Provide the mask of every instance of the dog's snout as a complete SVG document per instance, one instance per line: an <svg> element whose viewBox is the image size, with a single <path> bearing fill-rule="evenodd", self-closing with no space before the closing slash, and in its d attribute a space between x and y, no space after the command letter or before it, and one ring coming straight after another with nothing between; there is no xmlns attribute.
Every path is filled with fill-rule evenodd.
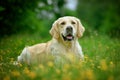
<svg viewBox="0 0 120 80"><path fill-rule="evenodd" d="M66 28L67 32L72 32L73 30L74 29L70 26L69 26Z"/></svg>

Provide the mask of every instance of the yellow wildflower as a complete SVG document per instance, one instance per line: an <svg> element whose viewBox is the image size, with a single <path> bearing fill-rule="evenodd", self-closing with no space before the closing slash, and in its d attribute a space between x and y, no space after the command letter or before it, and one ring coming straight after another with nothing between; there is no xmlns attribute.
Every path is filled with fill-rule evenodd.
<svg viewBox="0 0 120 80"><path fill-rule="evenodd" d="M95 77L92 70L88 69L84 71L81 73L81 80L95 80Z"/></svg>
<svg viewBox="0 0 120 80"><path fill-rule="evenodd" d="M56 73L59 74L62 72L58 69L56 69Z"/></svg>
<svg viewBox="0 0 120 80"><path fill-rule="evenodd" d="M82 62L87 63L89 59L87 55L84 56L84 61Z"/></svg>
<svg viewBox="0 0 120 80"><path fill-rule="evenodd" d="M25 66L24 72L25 74L29 74L30 72L28 68L26 67Z"/></svg>
<svg viewBox="0 0 120 80"><path fill-rule="evenodd" d="M100 61L100 65L102 70L107 70L108 66L107 67L106 60L104 59Z"/></svg>
<svg viewBox="0 0 120 80"><path fill-rule="evenodd" d="M41 64L40 63L39 68L43 70L44 68L45 67Z"/></svg>
<svg viewBox="0 0 120 80"><path fill-rule="evenodd" d="M19 77L20 75L21 74L17 71L13 71L11 72L12 76Z"/></svg>
<svg viewBox="0 0 120 80"><path fill-rule="evenodd" d="M110 64L110 68L114 68L115 66L113 62L111 60Z"/></svg>
<svg viewBox="0 0 120 80"><path fill-rule="evenodd" d="M91 70L86 70L86 75L88 79L89 80L94 80L94 78L93 71Z"/></svg>
<svg viewBox="0 0 120 80"><path fill-rule="evenodd" d="M67 72L67 71L70 67L70 65L68 64L64 64L63 68L63 72Z"/></svg>
<svg viewBox="0 0 120 80"><path fill-rule="evenodd" d="M66 74L66 75L62 77L62 80L71 80L70 76Z"/></svg>
<svg viewBox="0 0 120 80"><path fill-rule="evenodd" d="M22 67L22 64L21 63L17 64L20 66L18 67Z"/></svg>
<svg viewBox="0 0 120 80"><path fill-rule="evenodd" d="M108 80L114 80L114 78L115 77L112 76L108 77Z"/></svg>
<svg viewBox="0 0 120 80"><path fill-rule="evenodd" d="M83 57L86 59L88 59L88 56L86 55Z"/></svg>
<svg viewBox="0 0 120 80"><path fill-rule="evenodd" d="M50 67L53 67L54 65L52 61L50 61L46 64Z"/></svg>
<svg viewBox="0 0 120 80"><path fill-rule="evenodd" d="M64 69L69 69L70 67L70 65L69 64L65 64L64 67Z"/></svg>
<svg viewBox="0 0 120 80"><path fill-rule="evenodd" d="M26 75L32 79L34 79L36 76L36 74L28 69L29 68L25 67L24 72Z"/></svg>
<svg viewBox="0 0 120 80"><path fill-rule="evenodd" d="M32 79L34 79L36 76L37 75L33 72L29 72L28 76Z"/></svg>
<svg viewBox="0 0 120 80"><path fill-rule="evenodd" d="M14 58L10 58L10 61L11 63L14 62Z"/></svg>
<svg viewBox="0 0 120 80"><path fill-rule="evenodd" d="M9 76L5 76L3 80L10 80L10 77Z"/></svg>
<svg viewBox="0 0 120 80"><path fill-rule="evenodd" d="M113 65L113 62L111 60L110 64Z"/></svg>

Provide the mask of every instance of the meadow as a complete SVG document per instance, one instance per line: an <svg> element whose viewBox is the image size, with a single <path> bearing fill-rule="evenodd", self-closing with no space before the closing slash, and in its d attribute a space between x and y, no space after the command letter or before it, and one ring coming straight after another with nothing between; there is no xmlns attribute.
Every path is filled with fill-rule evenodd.
<svg viewBox="0 0 120 80"><path fill-rule="evenodd" d="M10 35L12 36L7 36L1 39L0 40L0 80L43 80L120 80L120 43L119 39L113 38L111 38L106 35L102 35L97 33L93 33L93 34L88 36L84 35L85 36L80 39L79 40L81 46L82 46L85 57L84 56L85 60L83 62L77 61L78 62L67 63L63 65L61 66L63 67L57 66L55 66L54 62L50 61L45 62L47 63L42 63L37 65L33 65L29 66L25 64L13 65L13 62L17 60L17 57L21 52L24 47L28 45L32 45L38 43L45 42L51 39L51 37L49 36L47 37L39 36L43 34L35 33L32 34L28 33L19 33L21 34Z"/></svg>

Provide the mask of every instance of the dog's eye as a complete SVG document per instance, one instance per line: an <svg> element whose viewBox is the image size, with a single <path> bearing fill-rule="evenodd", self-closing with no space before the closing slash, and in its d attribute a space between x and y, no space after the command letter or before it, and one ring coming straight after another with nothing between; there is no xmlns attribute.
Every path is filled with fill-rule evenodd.
<svg viewBox="0 0 120 80"><path fill-rule="evenodd" d="M62 21L61 25L65 25L67 23L63 22Z"/></svg>
<svg viewBox="0 0 120 80"><path fill-rule="evenodd" d="M76 24L73 20L71 23L72 24Z"/></svg>

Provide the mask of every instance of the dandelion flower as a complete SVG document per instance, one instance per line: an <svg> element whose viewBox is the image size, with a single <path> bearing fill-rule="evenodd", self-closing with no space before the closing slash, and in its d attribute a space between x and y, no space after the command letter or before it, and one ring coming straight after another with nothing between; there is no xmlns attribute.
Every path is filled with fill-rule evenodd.
<svg viewBox="0 0 120 80"><path fill-rule="evenodd" d="M68 64L64 64L63 68L63 72L67 72L70 67L70 65Z"/></svg>
<svg viewBox="0 0 120 80"><path fill-rule="evenodd" d="M32 79L34 79L36 76L35 72L29 72L28 76Z"/></svg>
<svg viewBox="0 0 120 80"><path fill-rule="evenodd" d="M87 70L86 73L87 78L88 76L88 80L93 80L94 78L93 71L91 70Z"/></svg>
<svg viewBox="0 0 120 80"><path fill-rule="evenodd" d="M110 68L114 68L115 66L113 62L111 60L110 64Z"/></svg>
<svg viewBox="0 0 120 80"><path fill-rule="evenodd" d="M67 70L68 68L69 70L70 66L69 64L65 64L63 68Z"/></svg>
<svg viewBox="0 0 120 80"><path fill-rule="evenodd" d="M24 72L26 75L32 79L34 79L36 76L36 74L28 69L29 68L25 67Z"/></svg>
<svg viewBox="0 0 120 80"><path fill-rule="evenodd" d="M100 61L100 65L102 70L107 70L108 66L107 67L106 60L104 59Z"/></svg>
<svg viewBox="0 0 120 80"><path fill-rule="evenodd" d="M46 64L50 67L53 67L54 66L53 62L50 61Z"/></svg>
<svg viewBox="0 0 120 80"><path fill-rule="evenodd" d="M41 64L40 63L39 68L43 70L44 68L45 67Z"/></svg>
<svg viewBox="0 0 120 80"><path fill-rule="evenodd" d="M83 57L86 59L88 59L88 56L86 55Z"/></svg>
<svg viewBox="0 0 120 80"><path fill-rule="evenodd" d="M10 80L10 77L9 76L5 76L3 80Z"/></svg>
<svg viewBox="0 0 120 80"><path fill-rule="evenodd" d="M18 67L22 67L22 64L21 63L17 64L20 66Z"/></svg>
<svg viewBox="0 0 120 80"><path fill-rule="evenodd" d="M26 67L25 66L24 72L25 74L29 74L30 72L28 68Z"/></svg>
<svg viewBox="0 0 120 80"><path fill-rule="evenodd" d="M109 76L108 79L109 80L114 80L114 77L113 76Z"/></svg>
<svg viewBox="0 0 120 80"><path fill-rule="evenodd" d="M56 73L59 74L62 72L58 69L56 69Z"/></svg>
<svg viewBox="0 0 120 80"><path fill-rule="evenodd" d="M14 62L14 58L10 58L10 62Z"/></svg>
<svg viewBox="0 0 120 80"><path fill-rule="evenodd" d="M110 64L113 65L113 62L111 60Z"/></svg>
<svg viewBox="0 0 120 80"><path fill-rule="evenodd" d="M90 69L88 69L82 72L82 74L81 79L84 80L95 80L95 77L92 70Z"/></svg>
<svg viewBox="0 0 120 80"><path fill-rule="evenodd" d="M18 77L20 76L20 72L16 71L13 71L11 72L12 76L17 77Z"/></svg>

